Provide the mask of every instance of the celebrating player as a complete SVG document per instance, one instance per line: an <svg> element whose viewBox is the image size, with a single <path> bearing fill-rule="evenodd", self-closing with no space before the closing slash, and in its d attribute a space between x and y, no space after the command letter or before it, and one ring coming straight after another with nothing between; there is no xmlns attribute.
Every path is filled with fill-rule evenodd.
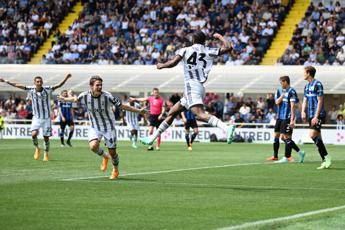
<svg viewBox="0 0 345 230"><path fill-rule="evenodd" d="M235 127L233 126L228 127L227 125L216 117L205 112L203 108L203 100L205 96L205 89L203 84L207 81L208 75L213 64L213 59L217 56L222 55L230 51L231 49L230 43L225 40L220 34L216 33L212 36L216 39L219 39L222 43L222 48L210 48L205 46L206 36L203 32L199 31L193 35L193 45L189 47L183 48L177 51L175 57L165 63L157 63L157 69L171 68L177 65L182 59L184 66L184 80L185 86L183 98L171 108L167 117L153 134L140 140L144 145L151 145L157 137L171 125L174 119L179 113L185 109L189 109L196 115L197 119L206 122L211 125L223 129L227 134L227 143L231 144Z"/></svg>
<svg viewBox="0 0 345 230"><path fill-rule="evenodd" d="M299 101L297 94L294 88L290 87L290 80L289 76L281 76L280 79L280 83L282 88L277 90L276 99L276 103L278 107L278 118L276 122L275 129L275 135L279 134L281 139L285 142L285 156L280 160L276 163L285 163L293 161L291 154L293 148L298 154L300 159L300 163L304 163L305 152L300 150L296 143L292 139L292 135L293 129L295 125L295 106ZM272 160L278 160L278 149L274 148L275 152ZM278 143L279 145L279 138Z"/></svg>
<svg viewBox="0 0 345 230"><path fill-rule="evenodd" d="M162 115L163 115L165 111L163 98L160 96L158 88L154 88L152 92L152 95L146 98L130 98L130 101L135 100L133 101L145 102L145 101L149 102L150 108L150 113L148 118L149 122L149 134L152 135L155 127L157 130L162 121ZM161 135L158 135L156 147L156 150L160 150L161 139ZM153 150L153 146L149 144L148 150Z"/></svg>
<svg viewBox="0 0 345 230"><path fill-rule="evenodd" d="M60 134L61 147L65 146L64 139L65 129L67 124L69 127L69 133L68 137L67 142L66 142L68 146L72 147L71 143L70 141L73 135L74 129L74 123L73 119L74 115L72 106L72 102L68 102L58 101L58 108L60 123ZM68 97L68 91L64 89L61 93L62 98L63 97Z"/></svg>
<svg viewBox="0 0 345 230"><path fill-rule="evenodd" d="M322 140L321 133L321 126L325 121L326 113L324 107L324 98L323 87L322 83L318 80L314 79L316 73L316 69L312 66L308 66L304 68L304 79L309 82L304 89L304 97L302 107L302 113L301 113L303 121L309 120L309 135L310 137L318 148L319 153L322 159L322 165L316 169L323 169L330 168L331 164L331 159Z"/></svg>
<svg viewBox="0 0 345 230"><path fill-rule="evenodd" d="M11 82L0 77L0 82L4 82L12 86L16 87L20 89L26 90L32 99L33 115L31 127L32 139L33 143L35 147L34 159L37 160L40 158L40 154L41 152L38 143L37 137L39 133L39 129L42 128L45 146L44 151L44 156L43 161L49 161L48 153L49 154L50 143L49 138L52 134L51 119L50 121L51 113L51 103L50 105L52 91L62 86L71 76L69 73L61 82L56 85L52 86L43 86L43 81L42 77L38 76L34 77L34 86L26 86L22 84Z"/></svg>
<svg viewBox="0 0 345 230"><path fill-rule="evenodd" d="M97 76L92 76L89 82L90 90L82 93L77 97L67 97L58 96L58 99L65 102L80 102L85 106L89 114L89 118L91 122L91 126L89 128L89 146L92 151L102 157L103 159L101 166L101 170L105 172L107 168L108 159L112 159L113 169L110 178L112 180L117 179L119 175L119 157L116 151L116 143L115 116L112 110L112 106L114 105L119 108L125 110L143 114L147 111L143 109L137 109L128 105L122 104L120 100L114 97L108 92L102 90L102 85L103 81L101 77ZM100 146L100 141L103 136L109 153L105 152Z"/></svg>

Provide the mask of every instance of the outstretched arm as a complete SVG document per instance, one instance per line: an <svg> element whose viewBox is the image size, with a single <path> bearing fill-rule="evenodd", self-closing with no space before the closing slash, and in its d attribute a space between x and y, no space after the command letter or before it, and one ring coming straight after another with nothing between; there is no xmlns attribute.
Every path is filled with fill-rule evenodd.
<svg viewBox="0 0 345 230"><path fill-rule="evenodd" d="M119 107L123 110L124 110L132 112L139 113L143 115L147 113L148 111L143 108L142 109L138 109L129 105L125 104L123 104Z"/></svg>
<svg viewBox="0 0 345 230"><path fill-rule="evenodd" d="M57 98L59 101L68 102L77 102L78 100L77 96L67 97L63 97L60 95L58 95Z"/></svg>
<svg viewBox="0 0 345 230"><path fill-rule="evenodd" d="M2 78L0 78L0 82L4 82L10 85L18 88L21 89L25 90L26 88L26 86L22 84L11 82L8 80L6 80Z"/></svg>
<svg viewBox="0 0 345 230"><path fill-rule="evenodd" d="M231 44L231 43L225 40L223 36L218 33L216 33L212 36L215 38L221 41L222 42L222 46L219 51L219 55L222 55L229 52L232 49Z"/></svg>
<svg viewBox="0 0 345 230"><path fill-rule="evenodd" d="M130 97L129 100L129 102L146 102L147 100L147 98L134 98Z"/></svg>
<svg viewBox="0 0 345 230"><path fill-rule="evenodd" d="M66 81L70 78L71 78L72 75L70 74L68 74L61 82L53 86L52 89L54 90L64 85Z"/></svg>
<svg viewBox="0 0 345 230"><path fill-rule="evenodd" d="M158 63L157 65L157 69L170 68L175 67L182 59L182 57L180 55L176 55L174 58L164 63Z"/></svg>

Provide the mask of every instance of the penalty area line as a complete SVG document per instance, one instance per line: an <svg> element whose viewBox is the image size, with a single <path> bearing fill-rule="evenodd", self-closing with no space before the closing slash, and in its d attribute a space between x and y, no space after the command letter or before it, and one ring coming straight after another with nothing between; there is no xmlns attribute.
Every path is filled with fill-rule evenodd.
<svg viewBox="0 0 345 230"><path fill-rule="evenodd" d="M224 168L231 167L248 166L255 165L259 165L270 164L268 163L241 163L237 164L220 165L216 166L209 166L190 168L181 169L167 170L157 171L145 172L131 173L121 174L121 177L131 176L144 175L148 175L161 174L179 172L190 171L208 169ZM108 176L91 176L89 177L84 177L70 178L66 178L60 180L62 181L68 181L85 180L90 179L103 178Z"/></svg>
<svg viewBox="0 0 345 230"><path fill-rule="evenodd" d="M345 205L341 205L343 206L340 206L329 208L312 211L297 214L293 215L275 218L263 220L252 222L248 222L243 224L232 226L217 229L220 230L235 230L258 226L267 224L271 224L279 222L287 221L311 216L325 213L332 212L340 210L345 209Z"/></svg>

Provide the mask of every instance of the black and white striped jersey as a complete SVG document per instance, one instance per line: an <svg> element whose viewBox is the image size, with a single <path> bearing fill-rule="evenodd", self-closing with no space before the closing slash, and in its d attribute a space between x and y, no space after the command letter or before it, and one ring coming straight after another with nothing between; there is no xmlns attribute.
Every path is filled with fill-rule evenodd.
<svg viewBox="0 0 345 230"><path fill-rule="evenodd" d="M82 103L87 109L91 123L91 126L97 130L105 132L115 130L115 117L114 113L112 109L113 106L120 107L122 103L119 99L111 95L111 93L104 91L102 91L101 95L97 97L93 97L90 91L85 91L78 96L78 101Z"/></svg>
<svg viewBox="0 0 345 230"><path fill-rule="evenodd" d="M219 55L219 48L214 48L206 47L200 44L195 44L189 47L182 48L176 51L176 55L180 55L183 59L184 71L184 75L185 81L192 80L204 83L207 81L208 75L210 71L213 64L213 59Z"/></svg>
<svg viewBox="0 0 345 230"><path fill-rule="evenodd" d="M125 115L126 121L129 124L135 125L138 124L138 116L139 114L134 112L128 111L126 111L126 117ZM136 102L135 102L133 107L138 108L136 109L140 109L140 104Z"/></svg>
<svg viewBox="0 0 345 230"><path fill-rule="evenodd" d="M26 86L25 89L28 93L30 98L32 99L32 103L33 115L36 118L41 119L45 119L50 118L51 114L51 98L52 92L53 90L51 86L43 86L42 90L41 91L37 91L35 86Z"/></svg>

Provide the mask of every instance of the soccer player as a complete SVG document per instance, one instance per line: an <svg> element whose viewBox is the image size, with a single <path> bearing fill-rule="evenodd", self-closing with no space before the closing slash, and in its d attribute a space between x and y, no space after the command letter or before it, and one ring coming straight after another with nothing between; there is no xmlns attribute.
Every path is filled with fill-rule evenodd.
<svg viewBox="0 0 345 230"><path fill-rule="evenodd" d="M69 133L68 137L67 142L66 142L68 146L72 147L71 143L70 141L73 135L74 129L74 123L73 119L74 115L72 106L72 102L66 102L58 101L58 110L60 122L60 134L61 146L64 147L65 145L64 141L64 137L66 125L70 126L69 127ZM62 98L63 97L68 97L68 91L64 89L61 93Z"/></svg>
<svg viewBox="0 0 345 230"><path fill-rule="evenodd" d="M132 147L136 149L137 147L136 143L137 143L138 136L138 132L140 129L140 127L138 123L138 113L133 112L129 111L126 111L125 119L126 119L127 126L129 127L130 133L130 139L132 143ZM129 105L135 108L140 109L140 104L136 102L132 101L128 103L130 104Z"/></svg>
<svg viewBox="0 0 345 230"><path fill-rule="evenodd" d="M184 122L185 132L185 138L187 145L187 149L190 151L192 151L192 145L195 139L199 132L197 123L195 115L193 114L191 110L187 110L183 112L182 111L181 115ZM190 135L190 128L194 129L192 135Z"/></svg>
<svg viewBox="0 0 345 230"><path fill-rule="evenodd" d="M26 90L32 99L33 115L31 127L32 140L35 147L34 159L39 161L41 151L38 145L37 137L39 133L39 129L42 128L44 140L44 156L43 161L49 161L49 155L50 143L49 138L52 134L52 129L50 117L51 117L51 95L54 90L63 86L66 81L72 76L69 73L61 82L53 86L43 86L43 81L42 77L38 76L34 77L34 86L26 86L22 84L16 83L0 78L0 82L4 82L12 86L16 87L20 89Z"/></svg>
<svg viewBox="0 0 345 230"><path fill-rule="evenodd" d="M85 106L88 112L91 125L89 128L89 146L92 151L103 158L101 166L101 170L105 172L107 168L108 160L112 159L113 169L110 178L112 180L117 179L119 175L119 156L116 150L116 143L115 116L112 110L112 106L114 105L118 108L125 110L143 114L147 111L143 109L137 109L128 105L123 104L119 99L114 97L108 92L102 90L102 85L103 81L101 77L97 76L92 76L89 81L90 89L91 90L83 92L77 97L67 97L58 96L58 99L65 102L79 102ZM104 137L106 145L108 149L108 153L103 150L100 146L100 140Z"/></svg>
<svg viewBox="0 0 345 230"><path fill-rule="evenodd" d="M319 153L322 159L322 165L316 169L325 169L330 168L331 164L331 159L322 140L321 133L321 126L325 121L326 113L324 107L324 98L323 87L322 83L318 80L314 78L316 73L316 69L312 66L306 66L304 69L304 79L308 82L304 89L304 96L301 115L304 122L308 119L309 123L309 135L315 144L318 148Z"/></svg>
<svg viewBox="0 0 345 230"><path fill-rule="evenodd" d="M276 163L285 163L294 161L291 154L293 148L298 154L300 159L300 163L304 163L305 152L300 150L299 148L292 139L292 133L295 126L295 106L299 101L297 94L294 88L290 87L290 80L289 76L283 76L278 80L280 80L281 88L277 90L278 92L277 96L275 101L278 107L278 118L276 122L275 129L275 138L277 138L278 133L280 137L285 143L285 156L280 160ZM275 142L278 141L278 149L274 144L275 149L274 155L272 160L278 160L279 139L277 140L275 139Z"/></svg>
<svg viewBox="0 0 345 230"><path fill-rule="evenodd" d="M167 117L153 134L140 140L144 145L151 145L157 137L171 125L174 119L179 113L185 109L189 109L196 115L197 119L206 122L211 125L223 129L227 134L227 141L229 145L232 141L235 126L229 127L215 116L205 113L203 106L203 100L205 96L205 89L203 84L207 81L209 73L213 64L213 59L230 51L231 49L230 43L225 40L220 34L216 33L212 36L216 39L220 40L222 43L222 48L210 48L205 46L206 36L203 32L199 31L194 33L193 38L193 45L189 47L183 48L178 50L174 58L164 63L157 63L157 69L171 68L177 65L181 61L183 61L184 67L184 82L185 86L183 98L171 108Z"/></svg>
<svg viewBox="0 0 345 230"><path fill-rule="evenodd" d="M158 88L153 88L152 95L146 98L130 98L130 102L132 100L140 102L149 102L150 109L150 113L148 118L149 122L149 134L152 135L155 127L157 130L162 121L162 116L165 112L164 101L164 99L160 96ZM160 150L161 138L159 134L157 138L156 150ZM153 150L153 146L150 144L148 148L149 152Z"/></svg>

